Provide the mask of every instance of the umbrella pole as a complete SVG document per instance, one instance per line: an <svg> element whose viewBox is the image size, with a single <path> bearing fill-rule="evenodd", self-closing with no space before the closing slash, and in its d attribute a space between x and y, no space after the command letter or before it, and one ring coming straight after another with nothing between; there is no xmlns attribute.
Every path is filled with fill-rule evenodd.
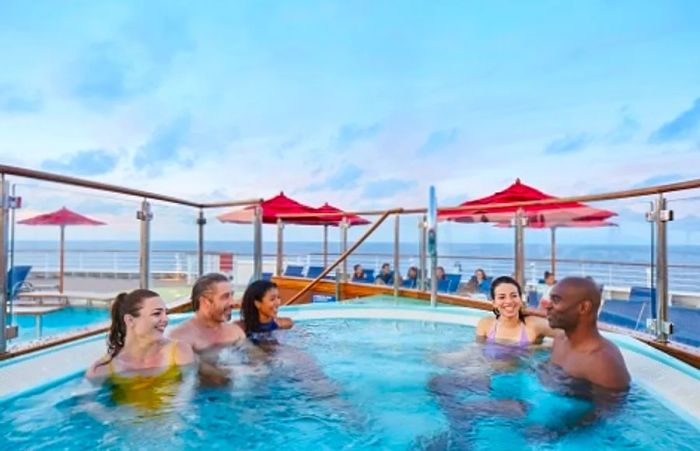
<svg viewBox="0 0 700 451"><path fill-rule="evenodd" d="M327 267L328 261L327 263L328 257L328 225L324 225L323 228L324 232L323 237L323 268Z"/></svg>
<svg viewBox="0 0 700 451"><path fill-rule="evenodd" d="M523 288L525 281L525 267L524 244L524 227L526 218L525 217L522 208L519 208L515 216L515 269L514 267L515 278Z"/></svg>
<svg viewBox="0 0 700 451"><path fill-rule="evenodd" d="M551 272L556 275L556 227L551 227L551 261L550 265L551 267Z"/></svg>
<svg viewBox="0 0 700 451"><path fill-rule="evenodd" d="M60 238L59 271L59 293L64 293L64 271L65 249L65 226L61 224L60 229Z"/></svg>

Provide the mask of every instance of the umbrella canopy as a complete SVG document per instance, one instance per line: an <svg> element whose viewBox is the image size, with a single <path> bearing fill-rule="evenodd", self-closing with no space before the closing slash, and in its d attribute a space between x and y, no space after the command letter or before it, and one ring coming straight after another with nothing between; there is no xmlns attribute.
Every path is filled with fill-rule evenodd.
<svg viewBox="0 0 700 451"><path fill-rule="evenodd" d="M285 218L285 221L290 221L295 224L310 225L318 225L339 226L344 217L350 226L363 225L367 225L371 223L369 220L356 215L349 215L342 210L327 203L325 203L320 207L315 209L315 213L322 213L317 217L311 217Z"/></svg>
<svg viewBox="0 0 700 451"><path fill-rule="evenodd" d="M542 223L544 228L550 226L546 224L551 223L556 226L578 220L591 221L604 221L617 213L602 209L594 208L578 202L563 202L541 205L530 205L519 207L514 206L510 207L482 208L486 205L557 199L555 197L522 183L519 178L514 183L505 189L486 197L461 203L460 207L470 207L465 209L448 208L440 209L438 216L440 220L449 220L468 223L479 222L508 222L521 207L531 223Z"/></svg>
<svg viewBox="0 0 700 451"><path fill-rule="evenodd" d="M288 197L282 191L280 194L264 201L260 205L262 209L262 222L265 224L275 224L280 215L307 214L312 214L316 212L316 209L298 202ZM226 223L249 224L254 222L255 210L255 206L249 206L242 209L222 214L217 217L220 221ZM285 222L296 222L294 221L288 221L285 218Z"/></svg>
<svg viewBox="0 0 700 451"><path fill-rule="evenodd" d="M18 224L29 225L52 225L56 226L79 225L105 225L105 223L97 220L92 219L74 212L64 207L53 212L39 215L19 221Z"/></svg>
<svg viewBox="0 0 700 451"><path fill-rule="evenodd" d="M60 227L60 252L59 257L60 261L59 272L59 292L63 293L64 285L64 256L65 234L65 226L85 225L94 226L105 225L105 223L97 220L92 219L74 212L64 207L60 209L53 212L39 215L19 221L18 224L27 225L47 225Z"/></svg>

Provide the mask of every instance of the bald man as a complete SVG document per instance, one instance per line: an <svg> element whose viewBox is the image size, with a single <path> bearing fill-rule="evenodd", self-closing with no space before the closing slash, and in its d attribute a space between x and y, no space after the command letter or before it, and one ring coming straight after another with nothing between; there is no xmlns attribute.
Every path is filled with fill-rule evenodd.
<svg viewBox="0 0 700 451"><path fill-rule="evenodd" d="M602 336L599 332L597 326L598 311L601 303L601 292L593 280L579 277L567 277L555 285L550 292L550 303L547 309L547 317L551 328L564 329L565 334L555 337L551 358L551 362L560 367L570 376L588 381L596 385L612 390L625 390L629 387L630 377L623 358L617 346Z"/></svg>

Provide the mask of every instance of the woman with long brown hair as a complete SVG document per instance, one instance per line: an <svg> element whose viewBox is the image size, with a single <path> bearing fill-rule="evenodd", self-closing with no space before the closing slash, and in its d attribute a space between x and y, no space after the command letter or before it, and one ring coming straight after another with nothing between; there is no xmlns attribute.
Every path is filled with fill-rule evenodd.
<svg viewBox="0 0 700 451"><path fill-rule="evenodd" d="M162 389L169 386L173 387L182 377L181 366L193 363L194 355L190 345L164 338L164 331L168 324L166 305L157 293L146 289L138 289L128 293L122 293L117 296L111 308L112 322L107 342L107 354L92 365L87 371L86 376L92 379L107 378L114 386L113 397L115 401L140 405L151 408L157 407L163 403L163 396L172 391Z"/></svg>

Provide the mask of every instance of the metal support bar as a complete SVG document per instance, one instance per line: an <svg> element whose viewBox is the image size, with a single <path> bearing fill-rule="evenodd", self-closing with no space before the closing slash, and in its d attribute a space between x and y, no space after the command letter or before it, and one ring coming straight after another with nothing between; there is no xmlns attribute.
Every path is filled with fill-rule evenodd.
<svg viewBox="0 0 700 451"><path fill-rule="evenodd" d="M656 224L656 261L657 259L656 278L657 314L655 329L657 341L664 343L668 342L669 335L673 333L673 328L668 319L669 289L668 282L667 241L667 222L673 220L673 211L667 209L667 202L663 195L660 193L655 205L654 218Z"/></svg>
<svg viewBox="0 0 700 451"><path fill-rule="evenodd" d="M329 226L327 224L323 226L323 268L327 267L328 263L328 230Z"/></svg>
<svg viewBox="0 0 700 451"><path fill-rule="evenodd" d="M141 221L140 232L140 288L144 289L148 289L150 284L150 223L153 219L153 215L150 204L147 199L143 199L141 206L141 210L137 211L137 219Z"/></svg>
<svg viewBox="0 0 700 451"><path fill-rule="evenodd" d="M514 272L516 281L523 287L525 286L525 266L524 243L524 228L527 220L521 207L517 212L514 219L515 237L515 263Z"/></svg>
<svg viewBox="0 0 700 451"><path fill-rule="evenodd" d="M197 220L198 230L198 277L201 277L204 273L204 225L207 223L204 213L203 209L200 208L199 213Z"/></svg>
<svg viewBox="0 0 700 451"><path fill-rule="evenodd" d="M253 276L254 280L260 280L262 277L262 215L262 207L256 204L254 218L254 255Z"/></svg>
<svg viewBox="0 0 700 451"><path fill-rule="evenodd" d="M400 215L396 213L395 218L394 241L394 267L393 288L393 292L395 297L397 297L399 293L400 281L400 273L399 269L400 259Z"/></svg>
<svg viewBox="0 0 700 451"><path fill-rule="evenodd" d="M437 291L438 283L436 275L438 261L437 248L437 203L436 194L434 186L431 186L429 190L429 196L427 222L427 238L428 252L430 256L430 263L431 291L430 300L432 308L437 306Z"/></svg>
<svg viewBox="0 0 700 451"><path fill-rule="evenodd" d="M418 285L416 288L422 291L426 286L427 253L427 219L426 215L423 215L418 224L419 232L419 264Z"/></svg>
<svg viewBox="0 0 700 451"><path fill-rule="evenodd" d="M550 240L550 254L551 262L550 267L551 265L550 271L556 275L556 227L551 227L550 232L551 233Z"/></svg>
<svg viewBox="0 0 700 451"><path fill-rule="evenodd" d="M343 218L340 224L341 236L341 248L342 246L341 254L343 254L347 251L348 247L348 231L349 225L346 217ZM347 261L345 258L342 263L342 281L348 281L348 268Z"/></svg>
<svg viewBox="0 0 700 451"><path fill-rule="evenodd" d="M281 218L277 218L277 244L276 265L276 269L275 273L278 277L282 275L283 271L283 265L284 243L284 224Z"/></svg>
<svg viewBox="0 0 700 451"><path fill-rule="evenodd" d="M0 353L6 352L7 348L6 314L7 310L8 298L7 262L8 228L9 206L9 184L5 178L5 173L0 174L0 272Z"/></svg>

